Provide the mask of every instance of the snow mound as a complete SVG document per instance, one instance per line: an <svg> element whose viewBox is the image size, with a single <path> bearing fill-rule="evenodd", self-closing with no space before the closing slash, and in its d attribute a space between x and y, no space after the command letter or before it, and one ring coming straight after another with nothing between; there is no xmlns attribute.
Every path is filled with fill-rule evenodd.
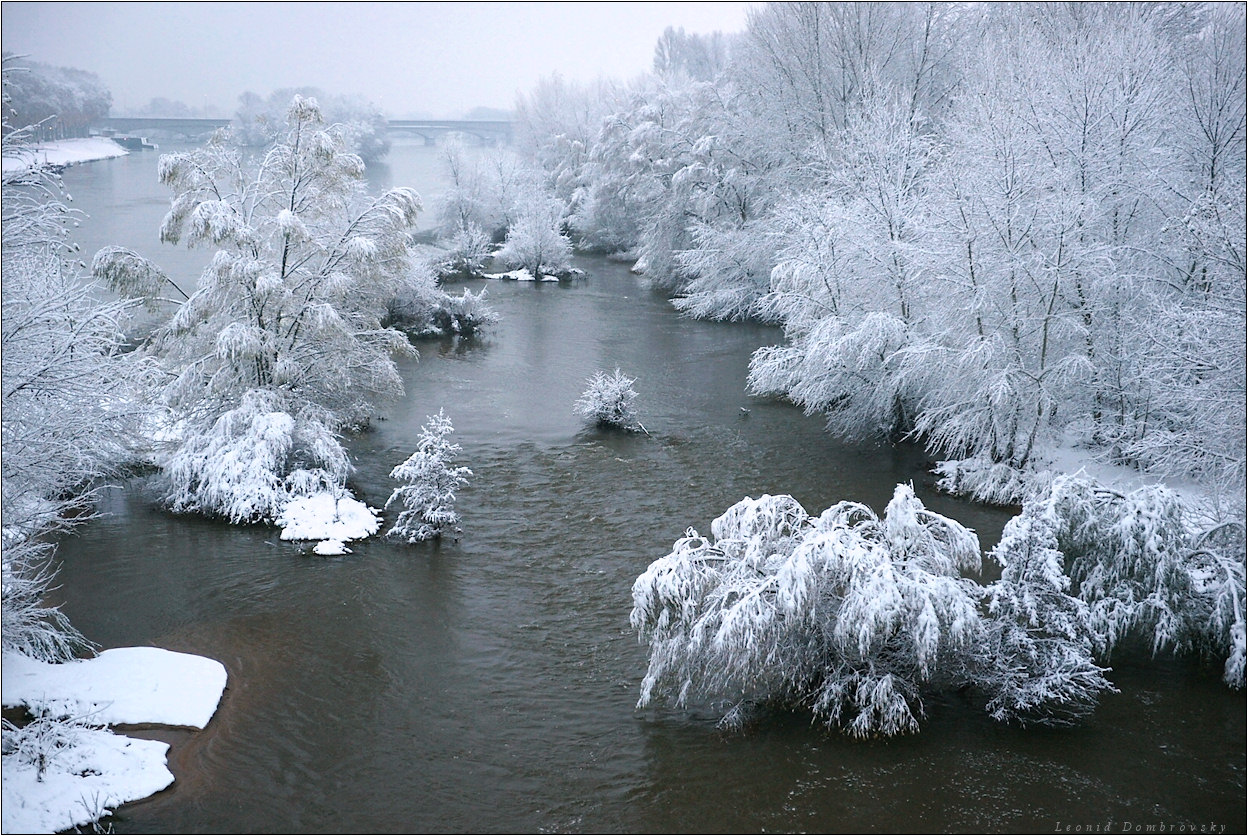
<svg viewBox="0 0 1248 836"><path fill-rule="evenodd" d="M286 505L276 521L283 529L280 536L282 540L303 540L346 541L365 538L377 532L380 527L380 520L374 511L364 504L348 496L338 498L327 492L296 499Z"/></svg>
<svg viewBox="0 0 1248 836"><path fill-rule="evenodd" d="M168 744L158 741L134 739L97 729L70 727L54 757L47 761L41 776L37 764L17 754L5 755L3 759L2 806L2 830L6 833L55 833L96 821L123 803L148 797L168 787L175 779L165 764ZM6 691L11 674L6 655L4 676Z"/></svg>
<svg viewBox="0 0 1248 836"><path fill-rule="evenodd" d="M10 173L31 169L36 163L57 166L67 166L79 163L124 156L130 153L111 139L99 137L67 139L37 145L25 152L3 157L3 173Z"/></svg>
<svg viewBox="0 0 1248 836"><path fill-rule="evenodd" d="M40 662L16 653L4 653L0 701L6 706L26 705L33 713L65 717L82 717L99 724L156 724L203 729L216 710L228 678L223 664L208 658L150 647L107 649L95 658L58 664Z"/></svg>
<svg viewBox="0 0 1248 836"><path fill-rule="evenodd" d="M323 556L335 556L339 555L350 554L351 550L345 546L341 540L331 539L327 539L317 543L313 550L315 554Z"/></svg>
<svg viewBox="0 0 1248 836"><path fill-rule="evenodd" d="M533 274L525 268L519 268L514 270L506 272L490 274L483 274L484 278L532 282L535 281ZM543 275L540 281L547 282L559 282L559 277L550 275Z"/></svg>

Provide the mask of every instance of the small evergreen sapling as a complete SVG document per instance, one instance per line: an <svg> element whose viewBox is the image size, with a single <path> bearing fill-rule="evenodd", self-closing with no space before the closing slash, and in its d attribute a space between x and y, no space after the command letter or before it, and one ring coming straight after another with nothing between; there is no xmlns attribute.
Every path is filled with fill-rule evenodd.
<svg viewBox="0 0 1248 836"><path fill-rule="evenodd" d="M633 387L635 380L626 376L617 368L612 376L598 371L590 378L586 389L573 408L577 414L594 421L596 425L629 430L644 429L637 418L637 412L634 404L637 394Z"/></svg>
<svg viewBox="0 0 1248 836"><path fill-rule="evenodd" d="M452 422L440 409L438 415L430 416L422 430L417 452L391 471L390 478L407 483L393 491L386 504L387 508L399 499L405 507L386 536L412 543L438 538L448 531L458 534L459 514L454 510L455 492L473 474L469 468L451 466L452 460L463 449L447 437L453 432Z"/></svg>

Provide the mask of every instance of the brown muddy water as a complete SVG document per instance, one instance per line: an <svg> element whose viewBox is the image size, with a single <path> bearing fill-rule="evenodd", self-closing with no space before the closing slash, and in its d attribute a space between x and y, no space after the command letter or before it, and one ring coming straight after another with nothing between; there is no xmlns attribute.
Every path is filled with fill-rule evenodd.
<svg viewBox="0 0 1248 836"><path fill-rule="evenodd" d="M408 396L352 443L355 494L380 507L393 487L387 472L412 452L425 417L444 407L475 476L459 497L464 533L461 541L403 547L380 539L354 543L351 556L321 559L277 538L277 530L172 516L159 508L151 484L137 479L107 492L101 518L61 545L60 596L73 623L102 647L150 644L219 658L229 670L230 684L216 717L202 733L170 732L175 785L152 799L123 807L112 825L117 833L230 832L1041 832L1105 832L1191 832L1202 825L1245 831L1245 701L1194 663L1118 658L1111 678L1119 688L1084 725L1060 731L999 726L957 693L935 698L921 734L897 740L854 742L786 713L768 716L741 732L722 732L702 710L634 710L647 655L628 625L631 583L690 526L708 531L710 520L743 496L790 492L814 513L846 497L883 507L897 482L913 481L926 504L978 530L986 548L995 541L1008 513L934 494L919 450L838 444L798 410L745 395L746 364L753 349L781 339L777 329L687 321L619 263L582 258L587 278L559 285L489 284L489 297L504 319L483 341L423 343L420 360L402 363ZM168 198L154 184L155 154L72 169L65 176L80 206L93 213L83 232L103 243L125 244L153 232ZM637 379L641 417L652 436L604 433L584 427L571 409L592 371L618 368ZM436 151L402 144L392 154L386 178L436 190Z"/></svg>

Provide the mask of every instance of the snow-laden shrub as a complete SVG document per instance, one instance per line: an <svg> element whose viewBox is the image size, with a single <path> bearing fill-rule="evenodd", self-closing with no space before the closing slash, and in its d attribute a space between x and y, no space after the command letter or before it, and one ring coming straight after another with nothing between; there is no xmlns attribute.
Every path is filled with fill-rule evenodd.
<svg viewBox="0 0 1248 836"><path fill-rule="evenodd" d="M874 312L857 320L828 316L814 322L808 330L790 331L788 344L759 348L750 360L749 389L752 394L785 397L802 407L807 414L824 413L829 430L850 440L908 432L911 422L899 383L897 355L913 339L906 324L895 316Z"/></svg>
<svg viewBox="0 0 1248 836"><path fill-rule="evenodd" d="M994 462L985 455L967 459L938 461L933 471L939 478L937 484L939 489L956 496L966 496L980 502L1001 505L1020 504L1025 499L1044 487L1052 477L1047 473L1026 472L1004 462Z"/></svg>
<svg viewBox="0 0 1248 836"><path fill-rule="evenodd" d="M391 478L406 483L393 491L386 504L386 508L397 501L402 503L403 509L385 536L413 543L438 538L448 532L458 535L460 518L454 507L456 490L467 482L473 471L466 467L451 464L463 448L449 439L454 426L440 409L438 415L430 416L422 429L417 451L390 472Z"/></svg>
<svg viewBox="0 0 1248 836"><path fill-rule="evenodd" d="M83 732L104 730L103 724L94 723L85 718L66 718L54 716L37 716L24 725L19 727L7 720L3 720L3 753L5 765L18 764L34 769L38 781L42 781L46 773L57 771L58 761L81 743Z"/></svg>
<svg viewBox="0 0 1248 836"><path fill-rule="evenodd" d="M485 300L487 290L483 289L475 295L465 287L460 296L440 292L432 314L433 326L443 335L469 337L499 321L499 316Z"/></svg>
<svg viewBox="0 0 1248 836"><path fill-rule="evenodd" d="M980 567L978 537L958 523L925 509L909 487L899 484L882 520L864 504L841 502L813 518L790 496L769 496L741 501L712 523L712 539L690 529L667 556L653 563L634 583L631 624L650 645L650 663L641 688L640 707L670 695L679 706L699 697L725 708L724 723L735 723L750 704L772 703L807 709L823 722L857 737L914 732L923 713L922 690L939 684L961 682L984 636L977 587L959 574Z"/></svg>
<svg viewBox="0 0 1248 836"><path fill-rule="evenodd" d="M768 293L775 258L773 242L765 223L756 221L724 230L704 223L693 228L694 246L678 254L677 259L682 274L690 278L680 297L673 300L673 305L683 314L692 318L731 321L745 320L759 315L758 302Z"/></svg>
<svg viewBox="0 0 1248 836"><path fill-rule="evenodd" d="M629 430L640 429L635 402L637 394L633 387L635 379L624 376L618 367L612 375L598 371L587 382L587 388L574 406L575 413L592 421L597 425Z"/></svg>
<svg viewBox="0 0 1248 836"><path fill-rule="evenodd" d="M483 268L492 251L492 243L488 234L477 224L469 220L458 220L452 230L438 239L438 243L445 248L445 253L441 255L436 266L438 276L469 277L481 276Z"/></svg>
<svg viewBox="0 0 1248 836"><path fill-rule="evenodd" d="M0 627L3 637L3 650L16 652L43 662L60 662L73 658L79 650L89 646L89 642L73 627L59 608L49 606L44 602L52 587L54 573L49 564L53 550L53 544L41 540L41 531L29 532L6 526L0 536L3 546L3 558L0 562L0 583L3 605L0 609Z"/></svg>
<svg viewBox="0 0 1248 836"><path fill-rule="evenodd" d="M1205 532L1194 532L1185 518L1183 505L1175 494L1162 486L1145 486L1126 495L1100 487L1087 478L1063 476L1055 479L1050 492L1034 501L1037 513L1048 515L1079 595L1089 606L1099 651L1107 656L1122 640L1133 636L1147 641L1155 651L1195 652L1222 661L1225 681L1234 687L1244 687L1245 538L1242 524L1230 523Z"/></svg>
<svg viewBox="0 0 1248 836"><path fill-rule="evenodd" d="M164 475L169 484L167 498L172 510L224 517L234 524L275 520L293 498L341 488L352 466L324 413L308 407L291 416L279 394L269 390L248 390L236 407L221 413L208 432L187 437L168 461Z"/></svg>

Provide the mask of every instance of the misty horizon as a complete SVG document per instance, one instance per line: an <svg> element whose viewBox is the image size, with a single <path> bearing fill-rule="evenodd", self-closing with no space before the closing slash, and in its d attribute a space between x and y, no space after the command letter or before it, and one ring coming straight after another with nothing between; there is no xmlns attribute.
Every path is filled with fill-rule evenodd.
<svg viewBox="0 0 1248 836"><path fill-rule="evenodd" d="M330 94L363 94L390 118L462 118L474 113L510 113L518 96L552 73L582 83L601 78L631 79L650 70L657 39L668 26L701 33L741 31L750 3L82 3L4 2L2 49L30 61L96 73L112 93L112 114L125 115L139 111L159 97L184 104L199 114L229 117L246 91L266 97L278 89L316 87Z"/></svg>

